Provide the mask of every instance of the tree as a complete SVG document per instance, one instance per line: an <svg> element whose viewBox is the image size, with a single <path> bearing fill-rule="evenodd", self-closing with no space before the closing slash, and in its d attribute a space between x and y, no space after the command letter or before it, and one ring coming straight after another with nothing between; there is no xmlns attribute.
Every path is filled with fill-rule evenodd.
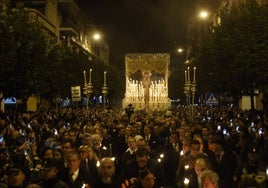
<svg viewBox="0 0 268 188"><path fill-rule="evenodd" d="M38 81L36 76L36 72L40 66L42 66L47 58L47 54L49 45L51 39L44 31L41 24L34 22L30 21L29 16L27 9L24 8L22 4L18 4L15 8L11 9L7 9L7 12L0 14L0 33L1 37L0 42L0 90L3 91L5 97L15 97L19 99L27 99L29 95L34 92L34 86Z"/></svg>
<svg viewBox="0 0 268 188"><path fill-rule="evenodd" d="M219 17L222 19L220 25L213 27L210 36L203 41L197 55L196 62L200 70L201 74L199 79L201 83L201 88L212 91L216 91L222 93L228 93L235 98L241 97L242 92L248 93L254 89L264 90L268 83L268 77L267 73L268 69L267 65L268 43L268 26L266 8L259 6L254 0L250 3L240 4L234 6L229 10L221 10Z"/></svg>

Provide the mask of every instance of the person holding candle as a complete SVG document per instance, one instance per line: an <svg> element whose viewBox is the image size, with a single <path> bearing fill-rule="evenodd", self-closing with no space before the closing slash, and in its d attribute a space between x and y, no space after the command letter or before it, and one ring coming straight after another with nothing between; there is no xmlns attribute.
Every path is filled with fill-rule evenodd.
<svg viewBox="0 0 268 188"><path fill-rule="evenodd" d="M155 181L155 177L153 173L148 169L145 169L141 171L139 175L139 181L137 185L133 187L136 188L160 188L160 187Z"/></svg>

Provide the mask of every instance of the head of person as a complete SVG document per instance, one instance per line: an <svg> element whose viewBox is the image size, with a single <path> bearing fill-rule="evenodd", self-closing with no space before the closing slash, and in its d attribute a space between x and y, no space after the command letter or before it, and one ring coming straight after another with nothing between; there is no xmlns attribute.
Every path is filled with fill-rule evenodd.
<svg viewBox="0 0 268 188"><path fill-rule="evenodd" d="M127 143L129 148L133 151L135 151L137 149L136 140L134 137L130 136L127 138Z"/></svg>
<svg viewBox="0 0 268 188"><path fill-rule="evenodd" d="M144 127L144 135L150 135L151 133L151 128L147 125L145 126Z"/></svg>
<svg viewBox="0 0 268 188"><path fill-rule="evenodd" d="M88 146L86 145L81 145L78 150L78 151L80 154L81 159L87 159L89 157L89 153Z"/></svg>
<svg viewBox="0 0 268 188"><path fill-rule="evenodd" d="M84 133L82 139L82 144L85 145L91 146L91 135L88 133Z"/></svg>
<svg viewBox="0 0 268 188"><path fill-rule="evenodd" d="M102 137L98 134L93 134L91 140L92 146L94 149L95 150L99 150L101 147L102 141Z"/></svg>
<svg viewBox="0 0 268 188"><path fill-rule="evenodd" d="M7 178L8 184L11 187L22 187L24 185L24 181L26 177L26 174L25 174L23 166L17 164L11 165L7 166L6 171Z"/></svg>
<svg viewBox="0 0 268 188"><path fill-rule="evenodd" d="M58 149L54 149L53 153L54 159L59 160L57 161L61 161L64 160L64 156L63 152L61 148L56 148Z"/></svg>
<svg viewBox="0 0 268 188"><path fill-rule="evenodd" d="M141 184L143 188L153 188L153 187L155 183L155 177L153 173L148 169L144 168L146 169L144 169L140 172L139 177L140 184Z"/></svg>
<svg viewBox="0 0 268 188"><path fill-rule="evenodd" d="M201 180L202 188L218 188L219 186L219 176L214 172L210 170L205 170L200 174Z"/></svg>
<svg viewBox="0 0 268 188"><path fill-rule="evenodd" d="M52 159L54 157L54 153L53 149L49 147L45 147L42 151L41 156L42 156L42 160L44 161L48 159Z"/></svg>
<svg viewBox="0 0 268 188"><path fill-rule="evenodd" d="M138 148L136 151L135 156L136 154L136 160L139 168L143 168L147 165L149 158L149 154L146 148Z"/></svg>
<svg viewBox="0 0 268 188"><path fill-rule="evenodd" d="M177 132L172 132L170 136L169 135L169 140L171 144L178 144L179 142L179 136Z"/></svg>
<svg viewBox="0 0 268 188"><path fill-rule="evenodd" d="M75 142L77 138L77 129L75 128L71 128L69 131L69 139L73 140L73 142Z"/></svg>
<svg viewBox="0 0 268 188"><path fill-rule="evenodd" d="M74 173L75 172L79 169L81 161L81 159L79 153L75 152L72 152L68 154L67 157L67 166L69 170L70 173Z"/></svg>
<svg viewBox="0 0 268 188"><path fill-rule="evenodd" d="M115 173L115 168L114 161L111 159L113 158L105 157L100 160L100 164L98 168L98 173L101 178L101 180L102 180L104 184L111 184L112 182L112 178Z"/></svg>
<svg viewBox="0 0 268 188"><path fill-rule="evenodd" d="M46 160L45 160L41 169L41 174L44 181L52 180L55 179L56 176L58 172L58 161L55 159L48 159Z"/></svg>
<svg viewBox="0 0 268 188"><path fill-rule="evenodd" d="M139 148L144 148L149 152L150 151L150 147L144 138L139 138L141 139L138 139L136 143L138 149Z"/></svg>
<svg viewBox="0 0 268 188"><path fill-rule="evenodd" d="M66 139L62 141L61 148L64 155L66 157L69 153L74 151L74 144L73 140L69 139Z"/></svg>
<svg viewBox="0 0 268 188"><path fill-rule="evenodd" d="M182 141L182 149L184 154L189 153L191 149L191 138L187 137L184 137Z"/></svg>
<svg viewBox="0 0 268 188"><path fill-rule="evenodd" d="M199 154L200 154L200 142L198 140L194 139L193 139L191 143L190 150L191 155L196 156Z"/></svg>
<svg viewBox="0 0 268 188"><path fill-rule="evenodd" d="M207 160L203 158L200 158L196 160L194 168L195 170L195 174L196 172L197 176L201 176L200 175L204 170L208 170L209 168Z"/></svg>

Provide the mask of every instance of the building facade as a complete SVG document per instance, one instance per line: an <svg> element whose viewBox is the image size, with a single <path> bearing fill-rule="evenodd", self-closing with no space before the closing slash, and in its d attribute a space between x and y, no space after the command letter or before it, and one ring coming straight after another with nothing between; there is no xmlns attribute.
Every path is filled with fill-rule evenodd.
<svg viewBox="0 0 268 188"><path fill-rule="evenodd" d="M42 23L49 33L53 36L55 36L58 44L60 43L65 45L71 49L74 53L79 51L85 54L91 59L95 59L105 65L109 65L110 50L109 46L103 39L98 41L94 41L93 35L97 30L97 28L82 12L77 1L78 0L11 0L0 0L0 5L2 9L6 9L8 7L15 7L18 2L23 2L24 6L28 8L31 20Z"/></svg>

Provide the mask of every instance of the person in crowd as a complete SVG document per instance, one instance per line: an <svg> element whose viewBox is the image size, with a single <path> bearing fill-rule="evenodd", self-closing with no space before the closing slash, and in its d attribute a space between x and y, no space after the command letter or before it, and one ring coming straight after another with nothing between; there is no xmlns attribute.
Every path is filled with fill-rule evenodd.
<svg viewBox="0 0 268 188"><path fill-rule="evenodd" d="M91 134L87 133L84 133L82 136L81 142L82 140L82 145L92 146L91 145Z"/></svg>
<svg viewBox="0 0 268 188"><path fill-rule="evenodd" d="M94 187L99 188L97 187L104 188L123 188L128 186L128 182L126 180L126 182L119 176L115 174L116 168L115 170L115 165L113 159L108 157L105 157L100 160L100 163L98 167L98 175L94 185Z"/></svg>
<svg viewBox="0 0 268 188"><path fill-rule="evenodd" d="M18 164L10 164L6 169L7 180L7 184L2 186L5 186L9 188L23 188L27 185L26 176L25 170L23 166Z"/></svg>
<svg viewBox="0 0 268 188"><path fill-rule="evenodd" d="M240 164L236 170L235 174L234 175L234 179L237 183L238 185L242 183L243 184L242 182L245 182L251 178L253 179L253 177L258 177L259 182L258 180L257 184L259 184L259 186L267 184L267 178L265 177L266 173L266 167L264 163L265 162L260 162L261 158L262 158L260 149L258 146L254 145L249 147L250 148L247 155L248 159L247 162L243 163Z"/></svg>
<svg viewBox="0 0 268 188"><path fill-rule="evenodd" d="M179 137L178 133L174 131L174 132L171 133L169 137L169 142L165 148L164 152L163 163L163 168L168 181L168 185L171 186L175 186L176 184L176 174L178 169L180 157L180 150L181 146L179 142Z"/></svg>
<svg viewBox="0 0 268 188"><path fill-rule="evenodd" d="M78 153L74 151L68 154L67 157L67 167L63 169L59 172L58 177L67 184L69 188L80 188L87 185L87 186L91 187L92 185L92 179L90 179L90 175L88 173L85 169L80 168L81 160L79 153Z"/></svg>
<svg viewBox="0 0 268 188"><path fill-rule="evenodd" d="M93 134L92 137L92 145L93 149L99 159L100 158L109 156L109 152L108 148L102 145L102 139L100 135L98 134Z"/></svg>
<svg viewBox="0 0 268 188"><path fill-rule="evenodd" d="M64 166L67 166L67 158L69 154L70 153L74 151L75 151L74 143L72 139L66 139L64 140L63 140L60 147L64 157Z"/></svg>
<svg viewBox="0 0 268 188"><path fill-rule="evenodd" d="M143 135L142 135L144 139L145 139L149 146L151 150L151 151L155 153L158 148L160 145L160 143L157 136L153 133L152 128L152 126L146 125L145 124L143 131Z"/></svg>
<svg viewBox="0 0 268 188"><path fill-rule="evenodd" d="M167 180L161 165L156 161L150 158L147 149L143 148L138 148L135 154L136 156L134 160L133 160L123 168L121 175L121 176L123 179L127 179L129 180L131 184L135 184L138 180L140 171L146 168L152 171L153 173L156 177L156 181L159 185L163 186L167 184Z"/></svg>
<svg viewBox="0 0 268 188"><path fill-rule="evenodd" d="M96 155L91 147L87 145L81 145L78 150L79 153L81 158L81 162L80 167L86 170L89 174L92 180L97 174L97 163L98 159Z"/></svg>
<svg viewBox="0 0 268 188"><path fill-rule="evenodd" d="M202 188L201 177L201 173L205 170L209 170L211 168L208 161L207 160L203 158L200 158L196 160L194 168L195 172L192 177L190 182L189 183L189 188L191 187L194 188Z"/></svg>
<svg viewBox="0 0 268 188"><path fill-rule="evenodd" d="M136 184L135 188L161 188L161 186L160 186L156 183L154 174L148 169L144 169L140 172L139 177L139 179L137 185Z"/></svg>
<svg viewBox="0 0 268 188"><path fill-rule="evenodd" d="M221 136L217 136L212 142L214 144L213 149L214 154L217 161L217 165L215 171L219 176L220 180L219 184L221 188L235 188L236 185L235 184L233 177L238 166L237 160L233 153L225 148L224 140Z"/></svg>
<svg viewBox="0 0 268 188"><path fill-rule="evenodd" d="M63 181L59 179L58 179L57 175L59 171L58 166L58 161L52 158L47 158L43 163L43 165L41 169L42 180L37 184L42 188L68 188L67 184Z"/></svg>
<svg viewBox="0 0 268 188"><path fill-rule="evenodd" d="M213 171L209 170L205 170L199 175L201 176L201 180L202 188L219 188L219 176Z"/></svg>
<svg viewBox="0 0 268 188"><path fill-rule="evenodd" d="M134 137L130 136L127 139L128 148L125 153L123 153L120 164L120 167L122 167L129 163L129 162L135 158L135 153L137 149L136 140Z"/></svg>
<svg viewBox="0 0 268 188"><path fill-rule="evenodd" d="M45 160L50 159L54 158L54 150L52 148L48 147L44 147L41 153L41 160L43 161L47 161Z"/></svg>
<svg viewBox="0 0 268 188"><path fill-rule="evenodd" d="M190 154L191 146L191 139L192 141L191 137L183 137L182 142L182 150L180 152L180 156L183 157L188 156L186 155Z"/></svg>
<svg viewBox="0 0 268 188"><path fill-rule="evenodd" d="M188 178L189 179L193 177L194 171L194 167L197 159L202 158L206 159L207 161L207 156L205 153L201 153L200 150L200 144L198 140L192 140L190 146L190 153L186 156L180 159L179 165L178 168L177 179L178 187L183 187L184 179L184 178Z"/></svg>

